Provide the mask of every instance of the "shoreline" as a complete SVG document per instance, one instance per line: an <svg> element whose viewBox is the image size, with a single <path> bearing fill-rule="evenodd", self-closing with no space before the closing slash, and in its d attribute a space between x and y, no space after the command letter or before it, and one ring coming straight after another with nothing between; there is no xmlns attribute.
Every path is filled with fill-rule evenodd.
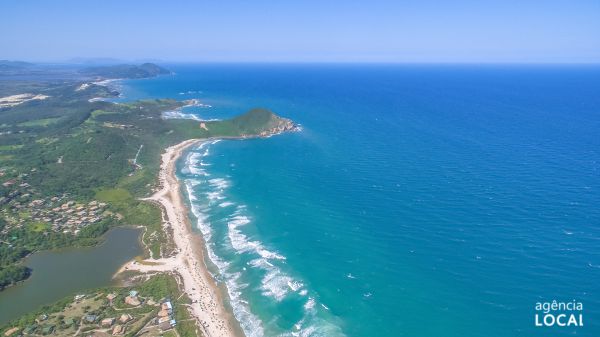
<svg viewBox="0 0 600 337"><path fill-rule="evenodd" d="M193 232L188 214L189 210L183 199L178 178L176 176L176 163L185 150L197 143L211 139L191 139L167 148L161 156L161 163L159 175L160 189L150 197L142 199L148 201L157 203L161 206L163 215L163 230L172 232L171 239L176 247L176 252L173 256L157 259L150 259L139 262L135 260L128 262L119 269L118 274L124 271L137 271L143 273L149 273L166 272L177 273L182 281L183 292L192 300L190 314L196 318L198 327L207 337L243 337L244 335L232 312L226 309L223 296L219 288L209 271L205 261L205 242L201 235Z"/></svg>

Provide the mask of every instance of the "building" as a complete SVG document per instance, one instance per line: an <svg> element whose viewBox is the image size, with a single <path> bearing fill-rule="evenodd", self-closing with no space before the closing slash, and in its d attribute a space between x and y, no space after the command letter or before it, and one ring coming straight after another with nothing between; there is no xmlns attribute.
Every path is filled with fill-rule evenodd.
<svg viewBox="0 0 600 337"><path fill-rule="evenodd" d="M112 294L108 294L106 297L110 304L112 305L112 301L118 296L116 294L110 293Z"/></svg>
<svg viewBox="0 0 600 337"><path fill-rule="evenodd" d="M119 335L125 333L125 327L121 325L117 324L118 325L115 325L112 331L112 335Z"/></svg>
<svg viewBox="0 0 600 337"><path fill-rule="evenodd" d="M161 307L163 310L167 310L172 311L172 305L170 301L165 301L167 302L162 303Z"/></svg>
<svg viewBox="0 0 600 337"><path fill-rule="evenodd" d="M116 319L114 318L106 318L101 321L101 326L106 328L111 327L114 323Z"/></svg>
<svg viewBox="0 0 600 337"><path fill-rule="evenodd" d="M141 303L137 297L127 296L125 299L125 303L132 306L139 306Z"/></svg>
<svg viewBox="0 0 600 337"><path fill-rule="evenodd" d="M132 320L134 318L129 314L122 314L119 319L119 322L123 324L128 322Z"/></svg>

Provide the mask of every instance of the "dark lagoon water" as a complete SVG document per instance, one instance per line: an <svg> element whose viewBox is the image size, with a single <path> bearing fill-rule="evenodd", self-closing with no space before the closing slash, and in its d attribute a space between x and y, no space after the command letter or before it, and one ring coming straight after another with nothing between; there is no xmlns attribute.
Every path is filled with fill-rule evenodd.
<svg viewBox="0 0 600 337"><path fill-rule="evenodd" d="M139 244L140 229L130 228L115 228L108 232L103 243L95 247L66 249L36 253L26 259L24 264L33 269L32 276L24 282L0 292L0 324L5 323L43 305L51 303L69 295L74 295L78 291L110 285L112 277L121 265L143 252Z"/></svg>
<svg viewBox="0 0 600 337"><path fill-rule="evenodd" d="M217 278L227 285L236 315L249 336L413 336L417 337L600 336L600 68L596 66L462 66L325 65L173 65L177 75L124 83L125 99L163 97L182 99L197 98L212 106L185 110L204 118L226 118L261 105L302 124L304 131L265 139L242 141L223 141L198 147L182 159L180 170L200 230L204 233ZM535 303L555 300L583 302L584 327L542 328L534 326Z"/></svg>

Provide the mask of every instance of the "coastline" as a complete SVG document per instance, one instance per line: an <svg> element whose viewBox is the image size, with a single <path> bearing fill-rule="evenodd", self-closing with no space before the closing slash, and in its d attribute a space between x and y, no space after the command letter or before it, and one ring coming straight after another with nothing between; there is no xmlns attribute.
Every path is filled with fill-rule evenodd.
<svg viewBox="0 0 600 337"><path fill-rule="evenodd" d="M176 162L185 150L194 145L208 139L190 139L168 148L161 156L161 165L159 175L160 189L151 196L142 200L158 203L161 207L163 214L163 229L167 232L172 231L171 239L177 248L174 256L158 259L150 259L146 262L133 260L123 265L117 274L124 271L136 271L144 273L169 272L179 274L183 290L191 300L190 312L196 319L203 334L209 337L240 337L244 336L232 312L228 311L225 306L224 300L218 287L207 268L204 257L205 251L204 241L201 235L193 232L188 214L188 209L181 194L179 181L176 176Z"/></svg>

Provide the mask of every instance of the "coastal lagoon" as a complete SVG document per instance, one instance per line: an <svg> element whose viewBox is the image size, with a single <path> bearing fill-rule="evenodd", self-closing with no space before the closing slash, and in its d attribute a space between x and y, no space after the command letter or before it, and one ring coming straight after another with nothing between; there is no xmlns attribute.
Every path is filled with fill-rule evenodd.
<svg viewBox="0 0 600 337"><path fill-rule="evenodd" d="M18 285L10 287L0 293L0 324L5 323L24 314L37 309L43 305L50 304L66 296L73 295L78 291L111 285L114 274L124 263L143 253L139 241L140 230L132 228L114 228L105 234L103 243L95 247L73 248L42 252L36 253L25 259L24 264L33 269L31 277Z"/></svg>
<svg viewBox="0 0 600 337"><path fill-rule="evenodd" d="M198 229L205 237L213 271L218 281L227 286L234 311L248 336L451 336L472 337L599 335L600 331L600 139L600 95L600 68L593 66L490 66L306 65L170 65L177 75L145 80L123 82L123 100L149 98L199 99L205 106L188 108L183 111L206 119L231 117L256 106L266 107L301 124L303 131L264 139L205 143L191 150L179 161L179 171ZM535 327L536 302L583 302L584 327Z"/></svg>

